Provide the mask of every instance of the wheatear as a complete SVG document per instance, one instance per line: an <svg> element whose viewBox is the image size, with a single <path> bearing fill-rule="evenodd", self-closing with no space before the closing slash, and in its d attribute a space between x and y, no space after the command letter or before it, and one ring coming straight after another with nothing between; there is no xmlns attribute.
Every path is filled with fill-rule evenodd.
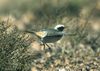
<svg viewBox="0 0 100 71"><path fill-rule="evenodd" d="M30 33L37 36L44 46L45 49L45 44L49 47L46 43L52 43L56 42L61 39L64 34L63 29L64 31L65 26L64 28L64 25L58 24L60 25L56 25L54 28L50 29L43 29L39 31L35 32L36 31L29 31L27 30L26 32Z"/></svg>

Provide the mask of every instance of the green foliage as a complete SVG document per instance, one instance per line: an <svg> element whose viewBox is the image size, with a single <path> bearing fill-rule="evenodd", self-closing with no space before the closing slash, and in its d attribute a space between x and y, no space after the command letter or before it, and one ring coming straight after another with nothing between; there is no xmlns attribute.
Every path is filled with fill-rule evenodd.
<svg viewBox="0 0 100 71"><path fill-rule="evenodd" d="M0 71L10 71L8 70L12 71L16 71L17 69L22 71L22 68L24 68L26 63L24 62L22 62L27 60L24 59L24 55L22 54L25 54L25 50L28 49L26 47L30 46L28 45L30 44L26 43L25 39L21 38L24 37L24 33L20 38L21 33L15 28L13 30L10 34L8 34L7 29L9 29L9 27L7 27L9 22L2 22L1 20L0 25L0 37L1 35L0 42ZM26 57L27 59L27 54ZM21 61L22 59L23 61Z"/></svg>

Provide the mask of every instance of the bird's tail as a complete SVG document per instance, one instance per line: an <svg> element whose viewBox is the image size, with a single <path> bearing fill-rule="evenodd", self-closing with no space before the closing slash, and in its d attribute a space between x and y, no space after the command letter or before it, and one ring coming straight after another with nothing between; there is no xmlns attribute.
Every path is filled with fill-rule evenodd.
<svg viewBox="0 0 100 71"><path fill-rule="evenodd" d="M28 33L35 34L35 31L25 30L24 32Z"/></svg>
<svg viewBox="0 0 100 71"><path fill-rule="evenodd" d="M40 38L36 33L35 31L27 30L26 30L23 32L29 33L36 36L36 37Z"/></svg>

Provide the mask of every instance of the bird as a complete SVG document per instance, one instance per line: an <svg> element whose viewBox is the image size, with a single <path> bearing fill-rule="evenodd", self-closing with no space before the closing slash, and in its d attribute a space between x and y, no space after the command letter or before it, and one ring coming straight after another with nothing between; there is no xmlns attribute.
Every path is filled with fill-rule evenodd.
<svg viewBox="0 0 100 71"><path fill-rule="evenodd" d="M32 31L26 30L25 32L32 34L38 37L39 41L44 45L44 49L45 49L45 45L46 45L50 48L47 44L48 43L52 43L56 42L62 38L64 34L64 31L63 33L65 26L61 24L56 25L54 28L43 29L38 31Z"/></svg>

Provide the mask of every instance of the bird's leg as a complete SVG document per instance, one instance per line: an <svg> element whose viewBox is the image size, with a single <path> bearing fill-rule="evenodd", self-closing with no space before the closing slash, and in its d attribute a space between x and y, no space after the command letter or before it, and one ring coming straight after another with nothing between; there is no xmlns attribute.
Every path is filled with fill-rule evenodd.
<svg viewBox="0 0 100 71"><path fill-rule="evenodd" d="M44 43L39 45L43 46L42 47L42 50L45 50L45 44Z"/></svg>
<svg viewBox="0 0 100 71"><path fill-rule="evenodd" d="M44 46L40 49L45 50L45 43L41 42L43 41L37 41L39 42L41 46Z"/></svg>
<svg viewBox="0 0 100 71"><path fill-rule="evenodd" d="M47 44L45 45L48 47L49 51L52 51L51 47Z"/></svg>
<svg viewBox="0 0 100 71"><path fill-rule="evenodd" d="M44 45L43 50L45 50L45 44L43 42L43 47Z"/></svg>

